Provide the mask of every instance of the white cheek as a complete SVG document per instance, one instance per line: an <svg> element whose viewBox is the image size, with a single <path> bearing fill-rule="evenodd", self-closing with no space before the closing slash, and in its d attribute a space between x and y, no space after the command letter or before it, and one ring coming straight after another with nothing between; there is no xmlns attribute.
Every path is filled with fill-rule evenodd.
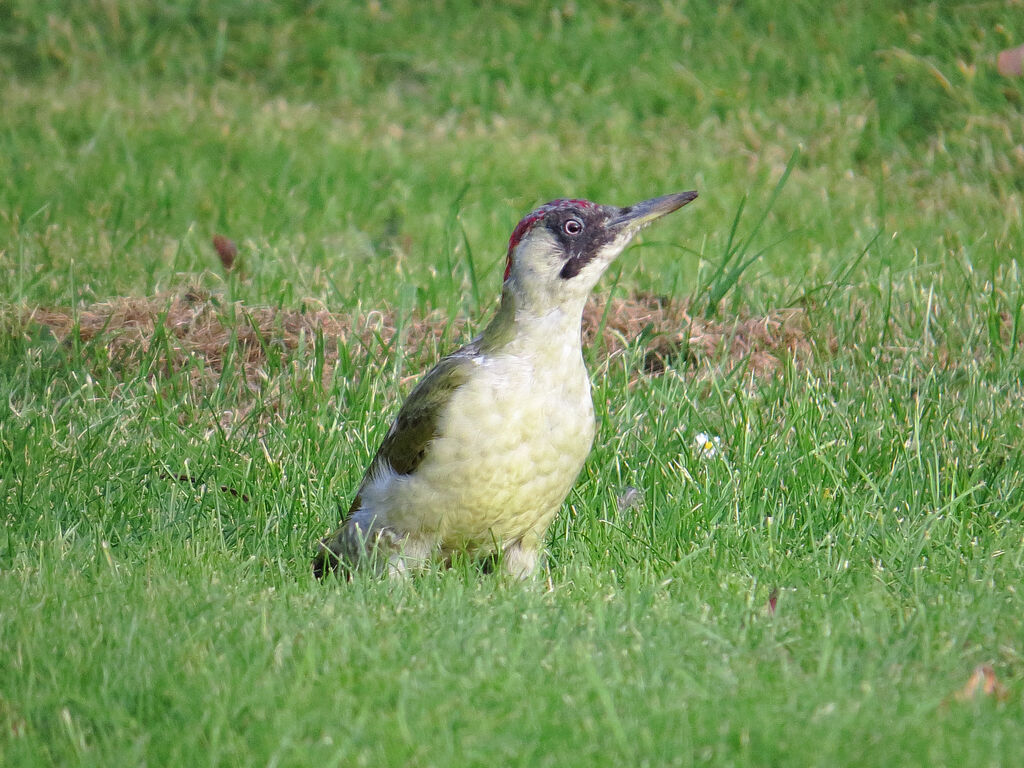
<svg viewBox="0 0 1024 768"><path fill-rule="evenodd" d="M623 241L614 241L603 249L583 267L577 277L580 282L587 283L591 285L595 284L608 267L622 251L628 242L628 238Z"/></svg>

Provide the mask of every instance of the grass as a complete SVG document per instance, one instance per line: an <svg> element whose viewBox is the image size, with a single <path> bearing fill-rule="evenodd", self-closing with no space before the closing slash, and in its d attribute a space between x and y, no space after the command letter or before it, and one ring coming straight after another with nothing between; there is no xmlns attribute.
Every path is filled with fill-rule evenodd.
<svg viewBox="0 0 1024 768"><path fill-rule="evenodd" d="M1022 219L1021 83L995 74L994 53L1024 39L1014 4L801 3L528 5L422 4L143 4L98 0L76 4L11 2L0 6L0 403L0 502L0 763L7 765L1018 765L1024 755L1024 507ZM549 536L547 569L535 584L506 584L465 565L401 583L314 584L308 570L311 543L335 522L415 373L478 326L494 305L507 233L530 206L567 193L620 204L691 187L702 197L649 232L598 290L688 297L724 323L791 306L806 313L807 353L755 377L753 367L682 355L660 376L643 375L647 334L610 357L589 349L599 427L595 449ZM194 286L227 308L325 308L355 316L390 308L401 323L435 309L454 322L438 343L307 336L292 350L271 334L228 338L221 360L174 354L173 332L159 327L144 352L112 354L111 333L61 342L23 316L39 305L77 312L110 298L176 295ZM209 243L216 232L239 242L239 267L225 275ZM978 665L989 665L999 683L989 695L965 687ZM262 346L260 375L245 377L250 343ZM700 432L720 438L715 454L697 447Z"/></svg>

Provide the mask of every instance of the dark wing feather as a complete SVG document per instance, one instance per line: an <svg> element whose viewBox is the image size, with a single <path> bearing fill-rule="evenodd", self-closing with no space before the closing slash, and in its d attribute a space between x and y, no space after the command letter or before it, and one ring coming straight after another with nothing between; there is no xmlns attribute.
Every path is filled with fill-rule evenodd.
<svg viewBox="0 0 1024 768"><path fill-rule="evenodd" d="M360 508L362 490L380 466L386 462L396 473L406 475L413 473L426 456L431 441L436 437L438 424L444 409L451 400L452 393L467 381L475 358L480 352L478 342L474 342L444 358L424 376L406 399L365 474L353 501L335 533L322 540L313 563L314 573L318 579L338 566L346 523L349 517Z"/></svg>
<svg viewBox="0 0 1024 768"><path fill-rule="evenodd" d="M387 462L395 473L406 475L412 474L424 459L430 443L436 436L437 426L444 408L451 400L452 393L466 382L473 364L471 360L479 354L478 344L474 342L445 357L421 379L405 401L366 472L346 518L359 508L362 489L383 462Z"/></svg>

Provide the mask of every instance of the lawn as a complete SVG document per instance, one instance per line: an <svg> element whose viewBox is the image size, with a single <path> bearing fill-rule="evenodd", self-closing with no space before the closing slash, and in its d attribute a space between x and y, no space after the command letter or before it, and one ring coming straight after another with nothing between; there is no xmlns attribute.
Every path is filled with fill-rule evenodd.
<svg viewBox="0 0 1024 768"><path fill-rule="evenodd" d="M1011 766L1024 764L1024 219L1024 81L996 73L995 54L1024 40L1018 3L789 2L363 3L14 0L0 5L0 568L0 764L7 766L594 766ZM553 197L583 197L621 205L691 188L700 199L648 230L599 284L587 331L599 437L549 536L545 568L534 582L511 583L464 562L411 579L315 582L308 567L315 540L333 526L417 373L478 330L495 309L508 235L522 214ZM236 244L230 270L211 243L217 234Z"/></svg>

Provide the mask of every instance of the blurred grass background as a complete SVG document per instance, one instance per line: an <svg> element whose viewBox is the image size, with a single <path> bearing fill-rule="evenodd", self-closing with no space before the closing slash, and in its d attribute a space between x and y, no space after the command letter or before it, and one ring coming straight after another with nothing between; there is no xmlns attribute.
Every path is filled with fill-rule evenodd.
<svg viewBox="0 0 1024 768"><path fill-rule="evenodd" d="M995 53L1024 40L1020 3L771 2L421 3L10 1L0 4L0 493L6 521L0 551L0 763L7 765L1018 765L1024 758L1021 316L1022 84L995 73ZM497 296L507 235L522 214L549 198L578 195L617 205L692 187L701 198L645 235L598 291L650 291L700 303L729 249L731 223L745 199L738 235L764 254L726 290L723 321L786 306L804 311L814 354L755 381L741 368L693 372L684 359L660 377L642 376L642 342L610 360L591 353L599 427L596 449L551 534L545 577L535 585L505 585L466 566L405 583L314 584L307 569L311 542L335 521L416 370L438 350L341 345L334 374L325 383L323 338L292 354L267 339L265 380L245 387L236 342L212 376L202 359L169 371L166 332L128 367L97 340L60 342L22 317L35 305L78 309L110 297L166 295L194 287L248 305L484 315ZM209 242L215 232L239 242L239 271L225 277ZM997 683L987 694L967 685L978 665L989 665ZM702 433L721 439L714 457L696 444ZM797 157L778 199L768 204L795 151ZM635 487L635 507L618 501Z"/></svg>
<svg viewBox="0 0 1024 768"><path fill-rule="evenodd" d="M154 291L211 265L208 237L217 230L244 242L253 279L250 299L315 297L345 307L366 296L391 301L403 281L425 292L460 241L451 215L456 211L489 286L500 278L502 242L523 212L552 197L575 195L623 204L669 190L699 187L703 200L658 239L679 240L709 259L721 252L729 218L744 195L765 196L798 145L802 157L763 235L766 243L788 236L762 267L768 275L817 281L880 230L903 241L867 262L906 265L916 258L963 252L980 267L1007 260L1021 250L1020 190L1024 176L1018 87L994 73L993 54L1021 37L1013 4L801 4L600 3L539 8L531 4L118 3L6 3L1 11L4 127L0 140L6 295L30 301L71 301ZM698 256L666 248L643 263L638 281L645 287L693 289Z"/></svg>

